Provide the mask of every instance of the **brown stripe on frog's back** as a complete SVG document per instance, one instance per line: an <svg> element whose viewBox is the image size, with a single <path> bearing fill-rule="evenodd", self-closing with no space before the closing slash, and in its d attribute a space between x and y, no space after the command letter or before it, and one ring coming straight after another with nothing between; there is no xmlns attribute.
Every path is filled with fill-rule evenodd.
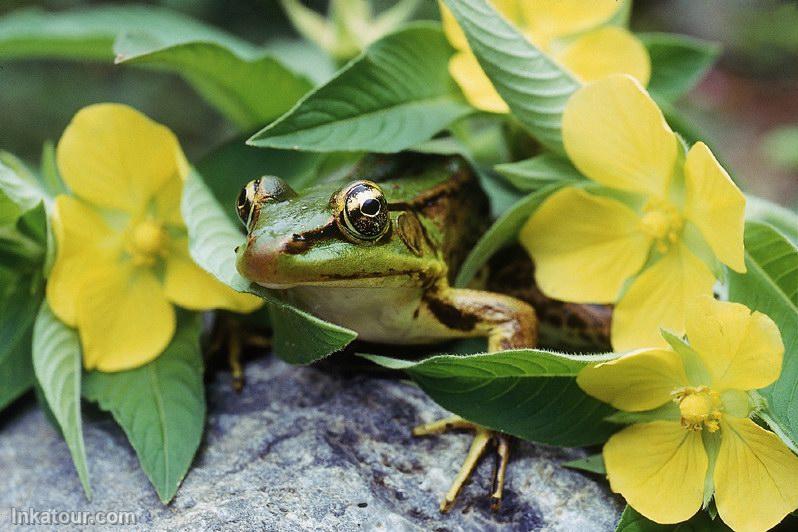
<svg viewBox="0 0 798 532"><path fill-rule="evenodd" d="M452 172L449 178L412 199L409 203L410 208L434 223L444 236L440 246L447 263L452 281L464 259L486 229L489 216L489 206L487 197L481 188L471 168L465 160L459 157L451 157L448 166Z"/></svg>

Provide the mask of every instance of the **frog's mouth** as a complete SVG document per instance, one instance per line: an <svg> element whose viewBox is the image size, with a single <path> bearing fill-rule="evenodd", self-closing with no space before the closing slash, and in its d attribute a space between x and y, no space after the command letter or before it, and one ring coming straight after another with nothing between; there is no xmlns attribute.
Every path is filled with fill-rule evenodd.
<svg viewBox="0 0 798 532"><path fill-rule="evenodd" d="M330 234L331 230L321 229L313 235L304 234L300 240L294 237L266 242L250 240L250 245L240 247L237 253L237 268L240 274L250 281L269 289L285 289L302 286L374 287L385 286L420 286L431 272L421 270L419 262L421 257L411 254L390 257L390 266L386 266L387 261L376 261L373 267L369 267L369 262L351 253L353 244L336 235ZM339 249L328 247L320 256L312 252L313 246L325 242L342 244Z"/></svg>

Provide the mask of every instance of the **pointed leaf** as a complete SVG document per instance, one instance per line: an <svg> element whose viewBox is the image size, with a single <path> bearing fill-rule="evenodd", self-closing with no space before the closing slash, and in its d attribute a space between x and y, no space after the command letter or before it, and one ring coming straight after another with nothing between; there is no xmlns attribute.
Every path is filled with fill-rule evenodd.
<svg viewBox="0 0 798 532"><path fill-rule="evenodd" d="M556 152L563 153L561 130L561 118L567 100L581 84L566 70L532 44L491 6L487 0L445 0L466 35L470 46L483 69L516 118L542 143Z"/></svg>
<svg viewBox="0 0 798 532"><path fill-rule="evenodd" d="M38 58L59 58L77 60L112 61L115 47L120 61L161 68L179 73L210 103L247 132L275 118L290 108L312 86L308 80L294 73L259 47L225 32L170 10L153 6L102 6L49 13L35 9L17 11L0 19L0 58L11 59Z"/></svg>
<svg viewBox="0 0 798 532"><path fill-rule="evenodd" d="M25 9L16 11L0 18L0 57L6 59L43 58L86 59L109 61L113 59L113 43L116 37L123 33L144 33L158 37L171 44L193 41L211 42L221 45L245 56L256 53L255 46L234 36L168 9L152 6L100 6L48 12L38 9Z"/></svg>
<svg viewBox="0 0 798 532"><path fill-rule="evenodd" d="M533 192L551 184L584 181L584 176L565 158L552 153L544 153L532 158L520 161L500 164L495 167L496 171L505 177L517 188L522 191Z"/></svg>
<svg viewBox="0 0 798 532"><path fill-rule="evenodd" d="M42 201L45 196L43 192L42 188L33 175L27 171L17 171L22 168L14 168L5 163L12 162L7 160L0 161L0 192L12 203L16 206L17 217L10 218L8 212L4 212L0 215L0 219L9 218L5 223L15 220L21 213L33 208Z"/></svg>
<svg viewBox="0 0 798 532"><path fill-rule="evenodd" d="M4 353L0 358L0 412L19 397L30 389L34 383L35 377L32 364L30 347L31 333L30 328L21 341L11 348L4 349Z"/></svg>
<svg viewBox="0 0 798 532"><path fill-rule="evenodd" d="M448 60L453 52L439 27L428 23L415 23L374 43L345 67L329 82L310 93L291 111L253 136L248 142L254 146L315 151L357 151L398 152L428 139L458 118L472 112L448 74Z"/></svg>
<svg viewBox="0 0 798 532"><path fill-rule="evenodd" d="M766 223L770 225L776 229L789 239L794 245L798 246L798 214L794 211L772 202L752 195L746 195L746 209L745 214L747 220Z"/></svg>
<svg viewBox="0 0 798 532"><path fill-rule="evenodd" d="M139 65L149 65L181 74L208 102L245 131L250 131L276 118L292 107L312 86L310 81L294 73L273 57L264 54L251 58L243 57L218 44L210 42L192 42L169 45L161 38L139 33L123 35L113 44L117 63Z"/></svg>
<svg viewBox="0 0 798 532"><path fill-rule="evenodd" d="M645 517L634 510L631 506L627 506L616 529L616 532L729 532L730 530L721 520L717 518L713 520L707 512L701 511L689 520L685 522L676 524L659 524L649 520Z"/></svg>
<svg viewBox="0 0 798 532"><path fill-rule="evenodd" d="M382 366L405 371L434 400L448 410L478 424L531 441L562 446L580 446L601 443L618 428L603 420L615 410L609 406L587 395L577 386L575 378L579 371L589 363L607 359L615 355L577 356L529 349L463 356L441 355L418 362L411 362L371 355L362 355Z"/></svg>
<svg viewBox="0 0 798 532"><path fill-rule="evenodd" d="M33 324L43 296L43 286L40 274L25 274L7 267L4 263L0 268L0 411L32 387L34 380L34 376L31 355L31 343Z"/></svg>
<svg viewBox="0 0 798 532"><path fill-rule="evenodd" d="M319 166L331 155L314 153L282 150L262 149L245 145L245 139L237 138L220 146L207 155L197 164L196 168L204 183L213 194L217 201L233 224L238 227L240 222L233 206L240 191L250 180L260 177L266 173L277 176L286 181L295 190L301 190L306 184L311 183L317 178Z"/></svg>
<svg viewBox="0 0 798 532"><path fill-rule="evenodd" d="M518 233L531 215L542 203L549 196L567 183L556 183L545 187L522 198L498 218L472 249L461 267L454 284L459 287L465 287L478 272L490 259L497 251L516 240Z"/></svg>
<svg viewBox="0 0 798 532"><path fill-rule="evenodd" d="M176 333L168 347L157 359L137 369L115 373L92 372L85 375L83 390L84 396L112 415L124 431L136 452L142 467L164 504L172 499L189 468L202 437L206 408L203 379L203 359L199 344L200 324L197 316L182 315Z"/></svg>
<svg viewBox="0 0 798 532"><path fill-rule="evenodd" d="M40 388L68 446L82 485L87 497L92 498L83 436L81 408L81 391L82 357L78 333L61 322L52 312L46 301L41 306L33 329L33 365Z"/></svg>
<svg viewBox="0 0 798 532"><path fill-rule="evenodd" d="M651 61L651 78L647 88L653 98L668 101L675 100L687 93L701 81L718 58L721 48L719 44L683 35L662 33L643 33L637 35L647 48Z"/></svg>
<svg viewBox="0 0 798 532"><path fill-rule="evenodd" d="M602 454L597 454L586 457L569 461L562 464L565 467L584 471L601 475L606 475L606 471Z"/></svg>
<svg viewBox="0 0 798 532"><path fill-rule="evenodd" d="M777 382L760 392L767 400L770 417L790 439L794 447L798 444L798 248L775 229L765 223L748 221L745 230L745 259L747 270L745 274L729 271L729 299L744 304L753 310L757 310L769 316L779 326L785 350L781 374Z"/></svg>

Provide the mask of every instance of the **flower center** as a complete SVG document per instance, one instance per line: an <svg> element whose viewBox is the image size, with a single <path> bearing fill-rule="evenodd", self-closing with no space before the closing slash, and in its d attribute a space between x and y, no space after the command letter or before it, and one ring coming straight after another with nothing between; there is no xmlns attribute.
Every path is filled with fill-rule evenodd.
<svg viewBox="0 0 798 532"><path fill-rule="evenodd" d="M718 431L721 414L721 399L718 393L705 386L686 387L674 392L674 401L678 403L681 417L681 424L686 430L699 431L705 427L710 432Z"/></svg>
<svg viewBox="0 0 798 532"><path fill-rule="evenodd" d="M678 241L680 235L684 224L683 217L677 208L672 204L666 201L660 200L651 200L644 206L644 212L641 222L641 229L648 235L655 239L658 252L664 253L669 249L670 245Z"/></svg>
<svg viewBox="0 0 798 532"><path fill-rule="evenodd" d="M127 248L132 257L135 264L147 266L154 264L157 258L165 254L169 244L169 237L162 224L150 219L147 219L135 225L132 229L129 236Z"/></svg>

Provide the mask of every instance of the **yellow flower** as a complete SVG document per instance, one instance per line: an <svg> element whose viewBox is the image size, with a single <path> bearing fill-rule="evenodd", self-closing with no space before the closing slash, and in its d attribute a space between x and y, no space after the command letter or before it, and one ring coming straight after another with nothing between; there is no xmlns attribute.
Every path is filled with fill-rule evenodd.
<svg viewBox="0 0 798 532"><path fill-rule="evenodd" d="M190 168L173 132L127 106L114 104L100 104L87 107L78 112L64 133L57 147L57 164L62 177L73 195L59 195L55 201L53 224L58 247L56 259L47 285L47 299L55 314L67 324L78 329L82 343L85 368L110 372L136 368L156 358L170 342L176 326L174 304L193 310L220 308L248 312L260 306L259 298L231 290L200 269L189 256L187 235L180 210L182 185Z"/></svg>
<svg viewBox="0 0 798 532"><path fill-rule="evenodd" d="M770 529L798 506L798 459L776 435L750 420L759 401L747 392L771 385L780 373L784 349L778 328L770 318L739 304L719 302L703 296L689 306L687 328L689 344L677 339L673 348L637 350L612 361L587 368L578 375L577 382L585 392L624 411L639 413L647 421L625 428L611 437L604 447L603 454L611 489L623 495L631 506L650 519L660 523L675 523L690 519L713 493L720 518L734 530L749 531Z"/></svg>
<svg viewBox="0 0 798 532"><path fill-rule="evenodd" d="M613 314L612 342L616 351L666 344L658 333L660 326L683 334L685 303L699 295L712 293L718 261L744 273L743 234L745 198L703 142L698 142L688 152L667 124L661 112L637 81L626 75L614 75L581 88L569 100L564 111L562 130L565 150L576 167L593 182L585 189L566 187L550 196L523 227L519 239L536 263L536 279L542 291L552 298L576 302L617 303Z"/></svg>
<svg viewBox="0 0 798 532"><path fill-rule="evenodd" d="M647 50L633 34L621 27L605 25L625 2L616 0L498 0L492 0L492 4L537 47L551 56L583 82L594 81L612 74L625 73L633 76L646 86L649 80L651 67ZM443 27L448 40L458 52L450 59L449 72L462 89L469 103L480 110L499 113L508 113L508 108L484 73L470 48L463 32L450 10L439 0Z"/></svg>

